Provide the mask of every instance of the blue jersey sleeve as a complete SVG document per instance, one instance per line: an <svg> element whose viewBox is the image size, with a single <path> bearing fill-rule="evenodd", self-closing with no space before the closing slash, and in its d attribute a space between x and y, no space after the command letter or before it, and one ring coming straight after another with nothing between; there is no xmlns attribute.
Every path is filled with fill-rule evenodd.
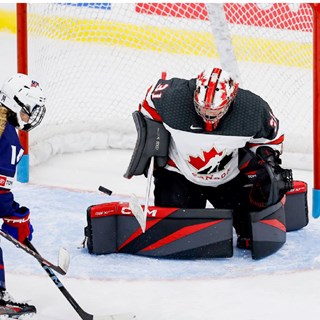
<svg viewBox="0 0 320 320"><path fill-rule="evenodd" d="M5 216L9 216L13 214L13 212L17 211L18 210L20 206L19 203L18 203L14 201L14 197L11 191L7 190L0 190L0 218L1 218Z"/></svg>
<svg viewBox="0 0 320 320"><path fill-rule="evenodd" d="M0 139L0 188L6 189L10 189L16 172L16 167L23 154L23 150L20 143L18 135L15 128L11 124L7 123L4 131Z"/></svg>

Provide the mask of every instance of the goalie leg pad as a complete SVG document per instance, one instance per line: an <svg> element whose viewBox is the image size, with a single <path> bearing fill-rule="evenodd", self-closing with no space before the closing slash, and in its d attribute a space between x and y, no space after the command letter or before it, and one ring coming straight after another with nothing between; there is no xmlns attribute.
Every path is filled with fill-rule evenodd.
<svg viewBox="0 0 320 320"><path fill-rule="evenodd" d="M307 190L307 184L302 181L294 181L294 188L286 194L286 201L284 206L285 210L286 218L286 224L287 232L292 231L298 230L304 227L308 224L309 220L308 215Z"/></svg>
<svg viewBox="0 0 320 320"><path fill-rule="evenodd" d="M112 202L89 207L87 212L88 224L86 228L86 234L88 238L88 247L89 253L100 254L117 253L125 253L149 257L162 258L187 259L228 257L232 257L233 253L233 240L232 211L224 209L186 209L155 207L149 207L147 221L146 232L143 233L139 224L130 209L128 203Z"/></svg>
<svg viewBox="0 0 320 320"><path fill-rule="evenodd" d="M100 254L115 253L117 250L116 243L117 245L117 235L116 231L117 231L116 225L117 221L117 216L113 213L117 212L117 208L116 203L108 203L101 205L95 205L88 207L87 212L87 221L88 225L84 229L85 236L87 240L87 245L89 253L94 254Z"/></svg>
<svg viewBox="0 0 320 320"><path fill-rule="evenodd" d="M256 260L266 257L274 253L280 249L286 241L286 232L285 211L283 206L281 202L280 202L267 208L261 211L255 212L250 213L251 220L252 234L252 258Z"/></svg>

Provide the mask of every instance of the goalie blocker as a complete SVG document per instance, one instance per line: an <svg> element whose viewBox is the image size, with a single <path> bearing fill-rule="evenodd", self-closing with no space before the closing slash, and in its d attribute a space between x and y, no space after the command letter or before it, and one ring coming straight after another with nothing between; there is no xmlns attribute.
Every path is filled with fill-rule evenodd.
<svg viewBox="0 0 320 320"><path fill-rule="evenodd" d="M150 158L154 156L156 166L163 167L166 165L168 157L168 152L170 136L169 132L165 129L162 123L147 118L140 112L135 110L132 115L137 131L137 140L131 160L124 177L129 179L136 175L146 174L146 172L150 164Z"/></svg>
<svg viewBox="0 0 320 320"><path fill-rule="evenodd" d="M233 257L233 234L232 211L224 209L189 209L149 207L147 219L146 232L143 233L138 222L129 208L129 203L111 202L90 206L87 210L87 220L88 224L85 228L88 251L93 254L126 253L150 257L163 258L189 259L208 258L222 258ZM261 259L275 252L282 247L286 240L286 232L297 230L302 228L308 224L307 189L306 183L301 181L295 181L293 190L287 193L285 206L280 202L258 212L251 212L252 240L252 259Z"/></svg>

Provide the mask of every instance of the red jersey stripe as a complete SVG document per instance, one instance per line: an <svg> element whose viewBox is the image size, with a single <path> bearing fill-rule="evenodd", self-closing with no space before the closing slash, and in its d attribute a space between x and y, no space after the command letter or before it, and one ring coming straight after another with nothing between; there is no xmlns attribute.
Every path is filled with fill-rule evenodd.
<svg viewBox="0 0 320 320"><path fill-rule="evenodd" d="M248 143L247 146L248 147L250 148L259 146L268 145L281 145L279 144L283 143L284 139L284 135L281 135L278 139L264 143Z"/></svg>
<svg viewBox="0 0 320 320"><path fill-rule="evenodd" d="M146 100L143 100L142 105L142 106L151 116L154 120L162 122L162 118L161 117L154 108L151 107Z"/></svg>

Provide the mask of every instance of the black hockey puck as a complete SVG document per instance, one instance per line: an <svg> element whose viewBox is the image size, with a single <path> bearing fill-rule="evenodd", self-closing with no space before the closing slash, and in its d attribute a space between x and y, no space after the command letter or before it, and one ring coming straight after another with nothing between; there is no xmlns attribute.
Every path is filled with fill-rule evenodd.
<svg viewBox="0 0 320 320"><path fill-rule="evenodd" d="M112 193L112 191L102 186L99 186L98 190L108 195L111 195Z"/></svg>

